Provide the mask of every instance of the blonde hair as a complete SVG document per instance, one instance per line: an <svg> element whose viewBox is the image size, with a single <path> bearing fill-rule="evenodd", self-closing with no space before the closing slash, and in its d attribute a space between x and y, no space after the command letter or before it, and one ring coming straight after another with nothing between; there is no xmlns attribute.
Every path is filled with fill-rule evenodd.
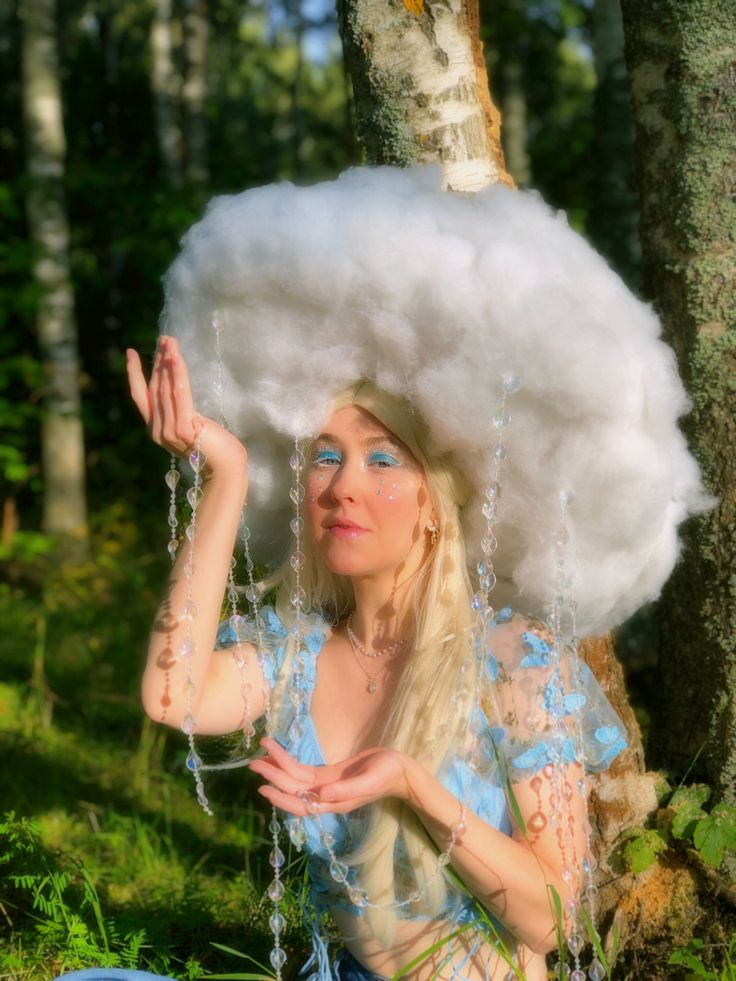
<svg viewBox="0 0 736 981"><path fill-rule="evenodd" d="M475 659L467 657L472 640L471 591L459 514L471 494L469 483L447 454L436 453L426 424L405 401L389 395L365 379L342 392L333 400L333 410L353 405L368 411L406 445L423 468L441 534L415 579L412 597L414 643L403 670L379 741L420 761L435 774L467 730L476 678ZM354 867L370 902L387 905L423 888L437 867L437 850L411 808L394 799L386 799L373 803L365 842L343 860ZM335 623L355 607L351 579L331 572L305 534L301 548L305 557L300 579L306 594L305 608L317 610ZM365 914L375 936L386 946L392 942L398 921L395 912L368 908ZM405 886L406 895L396 896L394 876L394 854L399 834L417 883ZM280 584L276 610L287 623L292 617L289 595L293 575L288 563L268 584ZM447 896L445 876L437 875L423 896L423 911L432 916L439 914ZM283 703L294 641L290 638L284 666L274 693L274 719Z"/></svg>

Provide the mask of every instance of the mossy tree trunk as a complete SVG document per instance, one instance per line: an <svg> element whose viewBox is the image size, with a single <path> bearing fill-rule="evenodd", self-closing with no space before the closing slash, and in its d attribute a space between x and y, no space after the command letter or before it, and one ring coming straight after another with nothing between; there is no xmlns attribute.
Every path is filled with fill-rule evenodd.
<svg viewBox="0 0 736 981"><path fill-rule="evenodd" d="M476 191L494 182L514 183L506 172L499 137L501 119L491 100L480 38L477 0L339 0L338 7L346 59L355 95L357 132L369 163L405 166L421 162L441 162L448 190ZM639 728L628 701L621 669L615 657L611 635L584 639L581 652L595 672L628 730L630 749L620 755L609 770L595 781L591 804L593 832L600 851L599 885L604 885L600 914L604 918L631 889L632 880L609 862L613 844L623 829L641 823L657 808L656 775L644 772L644 759Z"/></svg>
<svg viewBox="0 0 736 981"><path fill-rule="evenodd" d="M711 491L720 498L719 508L687 525L685 552L658 605L660 628L660 703L651 725L650 751L653 762L682 775L701 746L705 747L693 775L705 777L720 798L736 804L736 96L736 4L719 0L623 0L626 47L637 135L637 166L641 197L641 230L645 286L664 322L666 338L677 351L681 373L694 402L694 410L684 421L684 429Z"/></svg>
<svg viewBox="0 0 736 981"><path fill-rule="evenodd" d="M54 0L24 0L18 8L22 27L22 73L24 133L29 180L26 201L29 236L39 254L34 266L34 277L40 289L36 322L38 342L45 373L44 412L41 435L44 488L43 531L60 536L83 547L87 537L84 439L81 414L80 375L77 329L69 261L69 232L64 191L66 145L62 108L55 4Z"/></svg>

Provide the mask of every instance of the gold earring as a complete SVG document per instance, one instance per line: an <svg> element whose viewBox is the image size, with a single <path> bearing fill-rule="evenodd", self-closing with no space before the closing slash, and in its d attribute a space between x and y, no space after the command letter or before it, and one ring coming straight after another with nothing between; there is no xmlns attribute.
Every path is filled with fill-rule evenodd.
<svg viewBox="0 0 736 981"><path fill-rule="evenodd" d="M435 546L438 540L439 536L439 526L435 523L430 524L432 525L428 525L426 530L430 533L430 544L433 548Z"/></svg>

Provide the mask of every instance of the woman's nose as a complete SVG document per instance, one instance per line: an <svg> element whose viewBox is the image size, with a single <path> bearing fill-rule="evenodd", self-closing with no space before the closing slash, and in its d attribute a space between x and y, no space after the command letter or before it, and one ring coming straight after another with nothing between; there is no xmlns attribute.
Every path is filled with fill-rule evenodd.
<svg viewBox="0 0 736 981"><path fill-rule="evenodd" d="M355 500L359 492L359 483L360 473L356 469L354 465L343 463L336 471L333 475L328 488L334 499L338 501L345 500Z"/></svg>

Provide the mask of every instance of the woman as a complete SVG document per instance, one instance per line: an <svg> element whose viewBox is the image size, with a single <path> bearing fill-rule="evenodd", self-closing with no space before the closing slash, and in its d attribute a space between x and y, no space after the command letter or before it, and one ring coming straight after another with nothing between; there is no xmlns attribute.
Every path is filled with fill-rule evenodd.
<svg viewBox="0 0 736 981"><path fill-rule="evenodd" d="M306 189L282 183L215 200L183 240L183 251L167 274L162 334L148 385L135 352L127 353L131 393L155 441L193 466L192 519L177 555L175 495L178 471L170 471L173 570L167 597L155 621L143 683L143 705L152 719L184 729L200 802L208 809L194 734L242 731L247 741L262 716L267 734L250 768L265 780L260 792L286 820L290 839L309 853L310 902L305 907L314 945L304 974L314 981L357 981L401 975L414 980L542 979L559 923L573 961L572 981L584 981L580 902L593 899L583 772L602 771L625 746L621 724L576 651L576 636L607 631L658 595L678 556L678 523L712 506L676 422L690 406L657 320L580 237L534 195L492 187L472 197L442 191L440 168L360 168ZM252 579L251 547L282 559L290 536L290 555L274 580L245 588L254 613L241 618L230 560L237 541ZM284 968L280 822L272 819L274 971ZM325 942L325 910L343 939L333 955ZM263 586L279 586L275 608L260 608ZM596 959L584 966L593 981L605 975ZM224 595L229 616L217 630Z"/></svg>
<svg viewBox="0 0 736 981"><path fill-rule="evenodd" d="M448 457L427 457L428 434L419 416L366 381L338 395L332 413L307 451L303 586L323 634L307 667L310 728L293 740L285 691L295 664L276 654L280 675L266 678L253 644L235 644L228 623L221 632L222 649L211 653L248 480L246 448L209 418L198 435L207 463L203 497L198 506L196 563L190 578L182 574L188 551L182 549L172 572L169 592L155 627L143 682L143 704L152 719L178 727L191 710L199 733L229 733L264 715L268 688L275 683L276 737L261 741L267 754L250 765L266 782L259 792L281 811L305 818L317 906L329 909L351 955L337 962L344 978L392 977L461 924L472 924L452 943L440 946L404 976L411 978L506 978L511 968L493 944L493 932L473 924L473 902L437 876L423 897L398 912L390 906L426 883L452 838L451 865L472 895L519 940L516 963L530 981L546 978L544 954L557 945L552 886L565 906L576 901L580 875L565 868L572 854L580 860L586 852L584 795L570 792L583 775L579 763L571 762L561 770L569 820L563 849L553 823L554 769L541 757L537 769L513 788L522 821L513 822L495 763L488 719L474 738L485 746L483 764L467 808L462 807L463 766L458 744L471 712L491 703L492 674L458 685L473 645L472 590L466 567L459 513L468 496L467 482ZM130 391L155 441L173 454L188 455L196 440L194 407L186 367L175 338L161 338L148 389L136 353L129 352ZM510 674L505 707L507 727L531 679L535 690L548 681L548 666L517 667L532 634L543 645L546 632L523 618L506 616L488 632L494 656ZM351 866L346 887L364 889L355 902L323 872L330 860L321 843L314 812L321 816L361 814L360 829L346 849L346 821L330 820L335 849ZM198 653L191 666L197 699L187 705L184 664L171 657L190 625L173 615L190 597L198 610L191 637ZM584 687L599 726L618 722L590 677ZM249 719L244 719L241 676L233 652L245 658ZM541 739L552 735L548 717L533 721ZM365 839L365 809L376 804ZM397 874L409 880L396 889Z"/></svg>

